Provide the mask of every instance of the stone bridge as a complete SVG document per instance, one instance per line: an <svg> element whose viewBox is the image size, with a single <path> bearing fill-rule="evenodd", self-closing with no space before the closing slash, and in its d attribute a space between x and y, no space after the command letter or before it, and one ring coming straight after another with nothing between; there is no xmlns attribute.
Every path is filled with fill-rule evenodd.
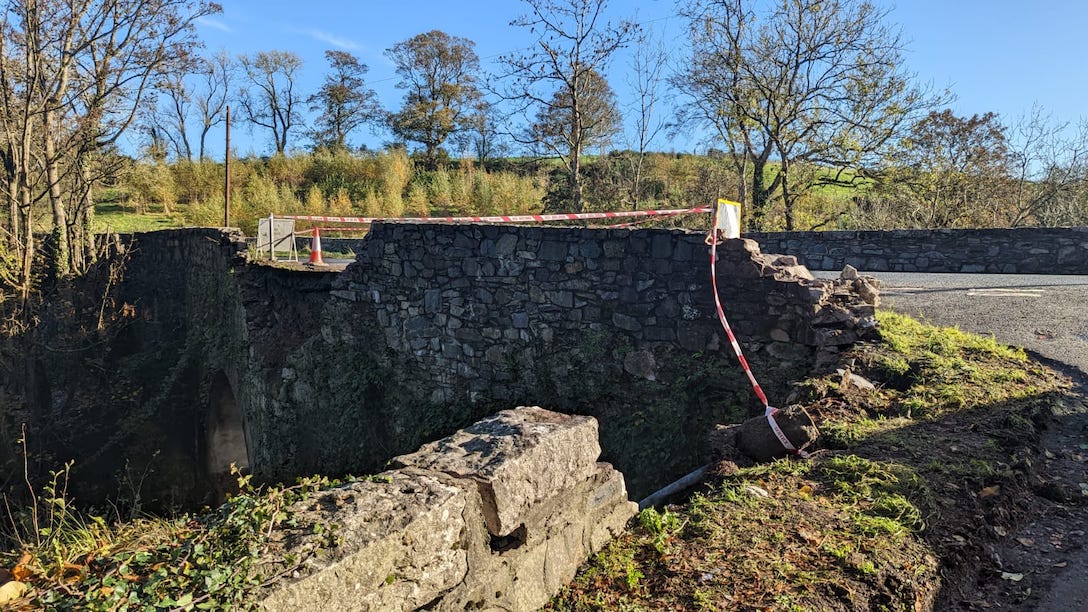
<svg viewBox="0 0 1088 612"><path fill-rule="evenodd" d="M135 475L151 473L170 490L143 495L172 503L209 501L210 483L228 478L231 463L246 466L260 479L275 481L312 473L365 473L381 470L389 460L498 411L526 404L598 419L603 458L623 472L636 499L705 462L705 434L717 423L740 422L758 408L715 317L703 234L678 230L585 229L471 225L375 224L353 263L341 272L291 269L250 261L243 234L229 229L182 229L135 235L114 261L114 279L86 279L80 297L54 305L37 330L39 345L64 349L38 351L22 382L32 422L62 430L60 448L83 469L101 478L134 481ZM727 311L749 358L773 401L784 402L792 384L812 369L819 352L850 344L872 324L873 309L844 282L815 281L790 257L761 254L753 240L731 240L719 247L718 280ZM86 331L103 312L114 314L89 340Z"/></svg>

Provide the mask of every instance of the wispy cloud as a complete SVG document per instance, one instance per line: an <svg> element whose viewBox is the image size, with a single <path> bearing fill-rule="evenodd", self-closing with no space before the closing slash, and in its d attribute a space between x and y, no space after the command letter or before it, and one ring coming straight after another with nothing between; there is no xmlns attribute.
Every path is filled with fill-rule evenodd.
<svg viewBox="0 0 1088 612"><path fill-rule="evenodd" d="M207 16L197 17L197 22L201 25L226 32L233 32L233 29L225 23L219 20Z"/></svg>
<svg viewBox="0 0 1088 612"><path fill-rule="evenodd" d="M342 49L356 51L361 48L359 44L352 40L321 30L313 28L307 29L299 29L298 32L309 36L317 40Z"/></svg>

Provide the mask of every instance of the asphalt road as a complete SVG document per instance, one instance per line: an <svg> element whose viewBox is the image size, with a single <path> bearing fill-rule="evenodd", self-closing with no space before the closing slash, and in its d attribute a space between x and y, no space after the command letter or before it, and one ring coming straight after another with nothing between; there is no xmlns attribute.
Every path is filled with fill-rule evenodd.
<svg viewBox="0 0 1088 612"><path fill-rule="evenodd" d="M956 326L963 330L993 336L1001 342L1021 346L1044 357L1073 367L1088 376L1088 276L1032 275L877 273L864 273L882 280L881 307L908 314L927 322L943 326ZM835 278L838 273L818 272L817 277Z"/></svg>

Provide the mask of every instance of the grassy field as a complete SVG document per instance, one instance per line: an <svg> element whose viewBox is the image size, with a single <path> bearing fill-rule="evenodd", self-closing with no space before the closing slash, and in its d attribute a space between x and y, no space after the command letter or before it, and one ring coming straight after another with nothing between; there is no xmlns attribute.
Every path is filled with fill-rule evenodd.
<svg viewBox="0 0 1088 612"><path fill-rule="evenodd" d="M148 212L138 213L134 211L129 211L119 204L101 204L96 207L94 223L96 232L112 232L123 233L142 232L179 227L184 225L178 215L160 212Z"/></svg>
<svg viewBox="0 0 1088 612"><path fill-rule="evenodd" d="M125 193L117 189L106 189L95 206L94 227L96 232L114 232L121 233L144 232L183 226L182 217L179 213L165 213L160 206L156 207L150 206L138 207L126 204Z"/></svg>

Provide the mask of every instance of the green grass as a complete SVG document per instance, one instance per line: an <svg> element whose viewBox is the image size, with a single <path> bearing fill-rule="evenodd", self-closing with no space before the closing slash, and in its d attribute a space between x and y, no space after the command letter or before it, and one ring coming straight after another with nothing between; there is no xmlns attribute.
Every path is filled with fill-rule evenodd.
<svg viewBox="0 0 1088 612"><path fill-rule="evenodd" d="M993 338L970 334L954 328L933 327L896 313L882 312L878 315L883 345L887 350L873 358L873 367L891 377L896 386L909 385L909 392L890 398L901 406L903 417L935 417L949 411L1035 394L1036 388L1030 385L1032 370L1041 375L1043 369L1029 363L1023 350L998 343Z"/></svg>
<svg viewBox="0 0 1088 612"><path fill-rule="evenodd" d="M823 451L804 461L791 459L730 471L685 503L662 514L643 513L638 524L594 558L550 605L555 610L671 609L761 609L784 610L862 609L918 609L930 607L941 585L942 564L966 557L952 534L977 533L979 495L987 495L984 507L996 506L991 522L1009 514L1000 504L1016 505L1017 485L1026 479L1011 470L1020 448L1039 436L1032 420L1047 400L1063 390L1068 382L1028 359L1022 350L953 329L931 327L900 315L879 313L881 342L855 346L841 361L878 385L873 392L842 385L840 374L816 376L799 385L821 430ZM636 586L625 578L640 575Z"/></svg>
<svg viewBox="0 0 1088 612"><path fill-rule="evenodd" d="M95 207L94 227L96 232L110 232L123 233L144 232L183 226L178 214L169 214L159 211L138 212L127 208L119 202L98 203Z"/></svg>

